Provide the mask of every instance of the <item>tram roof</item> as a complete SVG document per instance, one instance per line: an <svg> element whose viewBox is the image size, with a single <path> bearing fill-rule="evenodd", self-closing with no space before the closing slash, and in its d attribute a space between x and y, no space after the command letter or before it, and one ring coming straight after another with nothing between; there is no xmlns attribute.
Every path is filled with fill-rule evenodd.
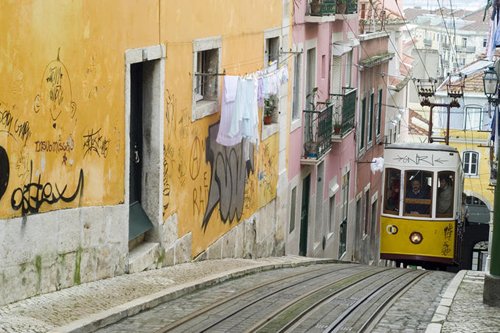
<svg viewBox="0 0 500 333"><path fill-rule="evenodd" d="M437 151L441 151L458 152L458 150L454 147L437 143L424 143L408 142L405 142L401 143L395 143L389 144L385 146L385 149L404 149L421 150L425 150L430 151L428 150Z"/></svg>

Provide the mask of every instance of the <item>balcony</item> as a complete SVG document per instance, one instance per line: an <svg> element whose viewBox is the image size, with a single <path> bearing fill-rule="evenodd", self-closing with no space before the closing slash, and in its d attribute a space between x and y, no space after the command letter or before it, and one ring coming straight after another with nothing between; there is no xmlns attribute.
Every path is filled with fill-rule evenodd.
<svg viewBox="0 0 500 333"><path fill-rule="evenodd" d="M332 144L331 138L332 132L332 126L333 104L330 103L318 102L314 110L304 110L304 136L303 153L301 159L301 164L316 164L321 161L331 148Z"/></svg>
<svg viewBox="0 0 500 333"><path fill-rule="evenodd" d="M343 87L343 94L330 94L330 102L333 106L333 127L332 142L340 142L354 129L356 101L356 88Z"/></svg>
<svg viewBox="0 0 500 333"><path fill-rule="evenodd" d="M305 21L312 23L319 23L330 22L335 21L336 5L336 0L313 0L309 2L308 8L308 12L306 14Z"/></svg>
<svg viewBox="0 0 500 333"><path fill-rule="evenodd" d="M359 0L337 0L336 3L336 14L344 14L348 15L357 13L358 1Z"/></svg>
<svg viewBox="0 0 500 333"><path fill-rule="evenodd" d="M461 45L463 46L457 46L456 48L457 52L466 53L475 53L476 51L476 47L474 46L465 46Z"/></svg>

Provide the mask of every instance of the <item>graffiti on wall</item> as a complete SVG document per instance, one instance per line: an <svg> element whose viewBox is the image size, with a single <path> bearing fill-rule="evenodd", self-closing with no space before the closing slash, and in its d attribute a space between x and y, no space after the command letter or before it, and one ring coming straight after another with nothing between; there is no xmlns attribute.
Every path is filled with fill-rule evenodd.
<svg viewBox="0 0 500 333"><path fill-rule="evenodd" d="M242 215L244 205L245 191L245 185L250 172L254 173L254 146L245 139L240 143L234 146L228 147L223 146L217 143L216 140L219 128L219 123L209 126L209 134L206 140L206 162L209 162L211 167L211 174L207 204L205 214L203 219L202 228L206 230L210 218L215 208L219 203L220 217L223 222L232 221L235 217L239 220Z"/></svg>
<svg viewBox="0 0 500 333"><path fill-rule="evenodd" d="M83 136L83 142L84 158L88 154L90 155L94 153L99 157L103 157L106 158L108 153L108 149L110 144L110 140L104 136L101 132L101 127L97 130L92 130L94 129L89 130L87 134Z"/></svg>
<svg viewBox="0 0 500 333"><path fill-rule="evenodd" d="M163 216L165 216L166 212L170 205L171 181L170 176L171 178L171 172L170 167L175 162L174 158L175 152L169 143L168 146L163 145L163 152L164 156L163 161Z"/></svg>
<svg viewBox="0 0 500 333"><path fill-rule="evenodd" d="M23 186L17 188L13 191L11 199L11 205L14 210L20 210L23 216L30 214L38 213L41 206L45 203L51 205L60 201L67 202L71 202L75 200L78 195L83 195L84 179L83 170L80 170L78 184L72 195L66 195L67 185L66 185L60 190L58 185L48 182L42 185L40 174L37 181L33 183L32 177L30 177L30 182Z"/></svg>
<svg viewBox="0 0 500 333"><path fill-rule="evenodd" d="M18 118L14 116L11 110L5 103L0 102L0 132L4 132L12 137L17 141L19 138L25 145L31 134L30 125L29 121L23 121ZM13 106L12 110L15 110L15 106Z"/></svg>
<svg viewBox="0 0 500 333"><path fill-rule="evenodd" d="M71 119L75 116L77 105L72 99L72 91L70 77L64 64L60 61L59 52L58 50L57 59L50 62L46 67L43 74L40 87L40 93L35 97L33 110L36 114L43 110L48 111L53 127L57 127L56 121L63 115L67 115ZM62 121L67 121L66 119Z"/></svg>
<svg viewBox="0 0 500 333"><path fill-rule="evenodd" d="M0 145L0 201L6 190L9 179L10 168L9 165L9 161L7 153L4 148Z"/></svg>

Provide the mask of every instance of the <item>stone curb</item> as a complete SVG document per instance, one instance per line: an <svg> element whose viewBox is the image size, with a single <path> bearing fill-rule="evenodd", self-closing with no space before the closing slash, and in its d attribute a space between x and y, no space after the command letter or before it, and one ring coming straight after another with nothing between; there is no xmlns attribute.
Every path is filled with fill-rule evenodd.
<svg viewBox="0 0 500 333"><path fill-rule="evenodd" d="M81 319L77 320L58 328L51 329L48 333L80 333L93 332L98 329L114 323L124 318L132 316L140 312L154 307L162 303L182 296L188 293L223 282L230 279L273 269L286 268L317 264L340 263L338 260L330 259L291 259L289 258L282 260L274 258L269 260L270 263L265 262L255 264L255 266L248 268L239 268L216 274L190 282L171 287L159 292L148 295L126 303Z"/></svg>
<svg viewBox="0 0 500 333"><path fill-rule="evenodd" d="M427 327L425 333L440 333L443 325L446 320L448 314L454 298L462 281L466 274L468 270L460 270L455 276L448 286L440 302L430 323Z"/></svg>

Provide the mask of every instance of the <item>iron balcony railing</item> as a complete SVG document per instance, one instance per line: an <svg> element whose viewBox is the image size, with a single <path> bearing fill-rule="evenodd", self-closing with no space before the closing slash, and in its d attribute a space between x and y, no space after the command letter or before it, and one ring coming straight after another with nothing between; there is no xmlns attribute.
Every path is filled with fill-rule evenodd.
<svg viewBox="0 0 500 333"><path fill-rule="evenodd" d="M314 110L304 110L304 150L303 159L314 159L318 160L329 151L332 145L331 139L332 131L332 126L333 104L325 102L317 102Z"/></svg>
<svg viewBox="0 0 500 333"><path fill-rule="evenodd" d="M358 1L359 0L337 0L337 13L339 13L339 6L340 8L344 7L341 5L344 4L345 6L345 14L352 14L357 13Z"/></svg>
<svg viewBox="0 0 500 333"><path fill-rule="evenodd" d="M308 14L312 16L321 16L332 15L336 13L336 0L312 0L309 4L309 12Z"/></svg>
<svg viewBox="0 0 500 333"><path fill-rule="evenodd" d="M330 94L330 101L333 106L333 118L332 116L334 130L333 135L343 137L349 132L354 129L355 118L356 98L356 93L357 89L349 87L343 87L343 94Z"/></svg>

